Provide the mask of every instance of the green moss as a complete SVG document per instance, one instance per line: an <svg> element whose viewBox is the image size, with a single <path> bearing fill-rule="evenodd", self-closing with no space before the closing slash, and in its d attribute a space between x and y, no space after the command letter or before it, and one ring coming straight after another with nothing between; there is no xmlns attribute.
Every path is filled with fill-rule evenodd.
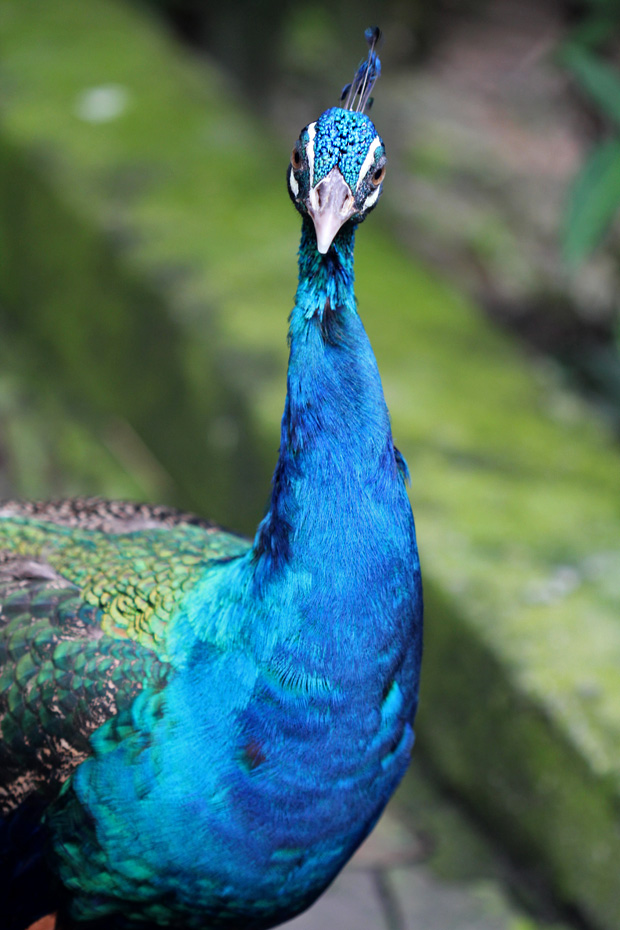
<svg viewBox="0 0 620 930"><path fill-rule="evenodd" d="M409 149L407 162L409 170L418 177L436 181L449 178L453 175L458 163L453 156L451 147L446 145L441 138L433 139L432 137L419 140Z"/></svg>
<svg viewBox="0 0 620 930"><path fill-rule="evenodd" d="M522 861L551 878L565 900L587 912L596 925L612 927L618 922L617 886L612 865L620 854L620 841L615 824L617 802L613 785L593 770L589 757L578 753L570 733L554 720L552 702L529 689L517 690L518 680L505 665L506 655L486 643L464 615L457 615L436 588L427 585L427 601L433 621L429 624L422 700L433 707L431 716L420 718L421 741L449 782L458 787L517 852Z"/></svg>
<svg viewBox="0 0 620 930"><path fill-rule="evenodd" d="M108 497L134 499L161 499L173 491L173 483L125 419L84 417L83 412L71 408L48 386L37 385L34 376L25 383L22 344L19 351L12 345L7 333L3 331L0 346L0 463L6 487L0 489L0 497L13 493L36 499L53 496L86 495L95 491Z"/></svg>
<svg viewBox="0 0 620 930"><path fill-rule="evenodd" d="M217 253L223 238L233 255L221 171L240 198L248 187L247 162L253 135L230 119L228 137L218 133L218 148L209 136L207 95L181 73L154 80L145 64L163 53L162 41L145 29L145 42L133 36L121 7L107 10L104 33L85 41L76 37L76 55L62 56L66 35L80 36L90 20L58 6L30 24L14 14L6 34L8 70L28 76L17 95L8 94L5 132L0 142L2 169L2 299L7 312L6 327L20 355L22 374L30 383L59 392L68 404L86 407L104 420L127 421L163 472L174 476L171 500L250 530L261 512L254 475L266 486L271 464L254 438L247 406L235 382L236 370L244 367L244 347L237 348L234 369L215 341L212 303L226 311L222 291L227 279L236 282L232 300L252 286L240 255L226 268ZM75 104L86 86L102 81L125 87L141 116L130 119L130 112L105 125L89 124L75 116ZM228 445L210 433L208 423L216 418L229 424ZM106 31L117 53L100 62ZM43 45L49 54L29 57L25 50ZM215 255L204 254L202 239L214 243ZM186 217L191 201L196 208L193 222Z"/></svg>

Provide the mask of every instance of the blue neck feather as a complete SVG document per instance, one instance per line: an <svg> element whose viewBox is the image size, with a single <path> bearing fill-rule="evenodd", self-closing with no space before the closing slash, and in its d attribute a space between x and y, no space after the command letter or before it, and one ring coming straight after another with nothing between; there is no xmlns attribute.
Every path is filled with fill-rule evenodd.
<svg viewBox="0 0 620 930"><path fill-rule="evenodd" d="M355 633L370 644L392 640L400 623L401 599L415 598L418 566L413 519L405 488L405 462L394 448L389 418L376 361L357 309L353 286L353 253L355 228L351 223L341 229L327 254L318 254L312 222L304 218L299 256L299 282L289 330L290 353L279 457L274 474L269 510L258 528L253 547L245 557L210 567L184 604L184 623L180 617L169 634L169 653L186 661L188 636L223 645L250 634L246 645L256 655L268 656L278 643L297 636L301 617L315 621L317 641L343 642ZM340 653L336 645L332 659Z"/></svg>
<svg viewBox="0 0 620 930"><path fill-rule="evenodd" d="M298 335L306 323L315 317L321 322L330 306L332 311L355 312L356 302L353 287L354 242L356 226L349 224L340 231L328 253L321 256L316 247L316 236L311 220L304 216L299 253L299 281L295 301L295 305L290 318L290 340Z"/></svg>
<svg viewBox="0 0 620 930"><path fill-rule="evenodd" d="M312 223L304 218L299 256L299 282L289 330L290 353L286 403L282 421L280 453L275 473L269 512L259 527L255 542L255 554L264 560L261 570L268 573L290 560L296 540L307 547L310 542L305 532L311 513L322 513L332 538L346 527L333 521L345 518L345 524L356 520L355 495L363 496L362 488L398 479L388 415L375 358L357 311L353 287L353 254L355 226L343 227L326 256L318 253Z"/></svg>

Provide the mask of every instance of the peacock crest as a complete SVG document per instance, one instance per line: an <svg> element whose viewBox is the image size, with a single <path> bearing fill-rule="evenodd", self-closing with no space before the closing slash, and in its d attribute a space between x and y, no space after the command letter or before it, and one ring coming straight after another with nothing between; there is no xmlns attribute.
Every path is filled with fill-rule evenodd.
<svg viewBox="0 0 620 930"><path fill-rule="evenodd" d="M377 53L377 49L381 43L382 35L380 28L376 26L365 29L365 37L369 46L368 57L360 63L352 82L344 87L341 94L340 101L344 101L344 109L349 109L361 113L372 108L373 99L370 95L375 84L381 73L381 63Z"/></svg>

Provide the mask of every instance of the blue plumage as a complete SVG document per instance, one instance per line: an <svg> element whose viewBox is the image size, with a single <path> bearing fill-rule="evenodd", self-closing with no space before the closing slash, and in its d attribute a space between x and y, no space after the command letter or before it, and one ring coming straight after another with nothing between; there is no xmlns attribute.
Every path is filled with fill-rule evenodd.
<svg viewBox="0 0 620 930"><path fill-rule="evenodd" d="M87 927L102 919L107 930L136 927L270 927L293 916L316 899L372 828L407 767L412 744L421 654L422 597L414 525L405 485L407 466L394 445L377 365L357 310L353 289L353 247L356 228L378 201L385 170L385 147L367 115L334 107L302 131L288 167L289 194L302 217L298 291L290 320L287 396L269 508L252 545L180 514L87 502L65 509L12 504L0 509L0 620L7 664L0 683L3 734L14 774L0 791L6 823L34 799L47 810L29 823L35 846L38 826L53 887L26 915L32 921L52 905L67 928ZM41 680L42 695L79 685L92 700L67 702L68 712L58 718L29 705L30 682ZM97 643L98 653L75 658L64 638L70 626L75 638ZM49 591L75 589L61 618ZM66 769L60 776L45 767L52 748ZM17 902L10 928L27 927ZM15 720L28 721L23 740L16 731ZM100 691L88 691L89 674L98 679ZM380 70L372 42L373 74Z"/></svg>

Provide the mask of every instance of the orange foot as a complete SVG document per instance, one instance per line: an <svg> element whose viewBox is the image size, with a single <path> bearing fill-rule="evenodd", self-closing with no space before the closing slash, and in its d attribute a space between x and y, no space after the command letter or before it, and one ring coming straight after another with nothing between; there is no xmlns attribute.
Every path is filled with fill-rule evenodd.
<svg viewBox="0 0 620 930"><path fill-rule="evenodd" d="M56 930L56 914L51 914L41 918L27 928L27 930Z"/></svg>

